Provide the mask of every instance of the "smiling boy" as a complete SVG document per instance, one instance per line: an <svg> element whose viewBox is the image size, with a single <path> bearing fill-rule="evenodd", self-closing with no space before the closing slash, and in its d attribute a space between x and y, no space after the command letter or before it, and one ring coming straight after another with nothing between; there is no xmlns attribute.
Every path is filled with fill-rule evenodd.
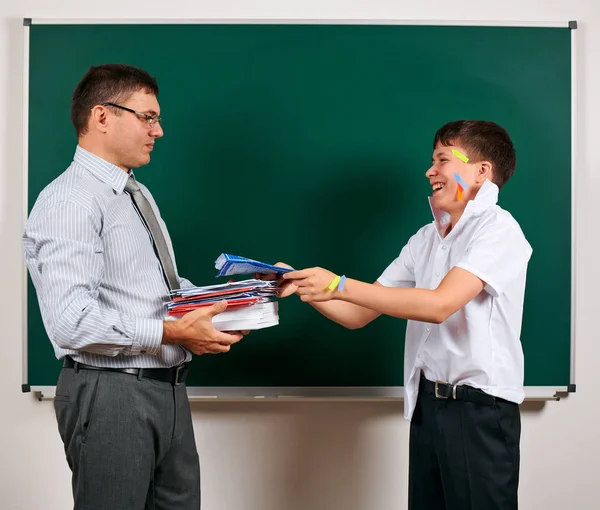
<svg viewBox="0 0 600 510"><path fill-rule="evenodd" d="M295 293L327 317L351 329L362 327L382 314L407 319L404 371L405 415L410 422L409 510L461 510L516 509L519 467L520 415L518 406L523 400L524 363L520 337L527 266L532 250L516 220L496 203L499 191L515 172L516 156L511 139L503 128L490 121L452 121L439 129L434 138L432 164L425 174L432 188L430 203L434 221L418 230L374 284L343 277L344 284L336 286L339 280L334 273L321 268L312 268L283 274L282 297Z"/></svg>

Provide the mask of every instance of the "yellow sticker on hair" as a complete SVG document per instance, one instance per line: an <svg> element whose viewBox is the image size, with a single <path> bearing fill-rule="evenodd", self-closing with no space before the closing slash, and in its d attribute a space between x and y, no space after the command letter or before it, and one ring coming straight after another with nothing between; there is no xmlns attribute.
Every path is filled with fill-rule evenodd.
<svg viewBox="0 0 600 510"><path fill-rule="evenodd" d="M469 158L456 149L452 149L452 151L451 152L458 158L465 163L468 163L469 159Z"/></svg>

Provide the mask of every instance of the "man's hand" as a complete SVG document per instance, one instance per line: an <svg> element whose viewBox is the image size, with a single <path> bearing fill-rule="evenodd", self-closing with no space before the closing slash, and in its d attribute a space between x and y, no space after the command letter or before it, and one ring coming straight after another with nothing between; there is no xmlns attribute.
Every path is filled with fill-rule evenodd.
<svg viewBox="0 0 600 510"><path fill-rule="evenodd" d="M328 287L337 275L325 269L317 267L306 269L282 274L282 279L291 287L295 287L294 291L300 296L302 301L307 302L319 302L328 301L336 297L337 289L331 290Z"/></svg>
<svg viewBox="0 0 600 510"><path fill-rule="evenodd" d="M195 354L199 355L209 353L215 354L229 351L231 345L238 342L244 336L242 332L220 332L212 325L212 318L216 315L225 311L227 307L227 300L222 300L208 307L203 307L183 315L179 321L165 321L164 326L162 344L180 344Z"/></svg>

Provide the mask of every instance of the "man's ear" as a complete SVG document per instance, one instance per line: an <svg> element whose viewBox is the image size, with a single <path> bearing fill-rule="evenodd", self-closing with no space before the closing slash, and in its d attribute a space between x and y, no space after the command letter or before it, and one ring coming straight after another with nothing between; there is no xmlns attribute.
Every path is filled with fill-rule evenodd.
<svg viewBox="0 0 600 510"><path fill-rule="evenodd" d="M108 126L108 119L107 112L106 108L100 105L98 105L91 109L91 114L90 118L88 122L88 127L93 128L103 133L106 133Z"/></svg>
<svg viewBox="0 0 600 510"><path fill-rule="evenodd" d="M492 164L488 161L483 161L478 163L477 178L477 183L483 183L487 178L491 181L493 177L492 172Z"/></svg>

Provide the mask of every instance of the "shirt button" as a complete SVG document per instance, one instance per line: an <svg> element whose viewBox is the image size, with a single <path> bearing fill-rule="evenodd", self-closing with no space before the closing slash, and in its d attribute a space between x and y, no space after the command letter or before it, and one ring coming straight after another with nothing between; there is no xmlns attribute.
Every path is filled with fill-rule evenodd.
<svg viewBox="0 0 600 510"><path fill-rule="evenodd" d="M442 249L445 250L447 249L447 246L446 245L442 245Z"/></svg>
<svg viewBox="0 0 600 510"><path fill-rule="evenodd" d="M436 272L436 276L439 277L440 275L440 273L438 272Z"/></svg>
<svg viewBox="0 0 600 510"><path fill-rule="evenodd" d="M428 328L427 326L426 331L429 332L430 330L429 326Z"/></svg>

